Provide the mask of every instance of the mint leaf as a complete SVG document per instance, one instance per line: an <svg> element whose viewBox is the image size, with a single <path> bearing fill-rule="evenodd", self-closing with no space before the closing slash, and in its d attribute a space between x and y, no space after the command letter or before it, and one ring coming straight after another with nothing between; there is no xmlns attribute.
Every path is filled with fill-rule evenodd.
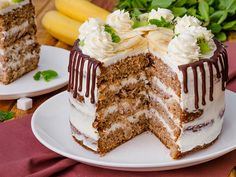
<svg viewBox="0 0 236 177"><path fill-rule="evenodd" d="M0 122L2 122L6 120L12 119L15 115L15 113L13 112L8 112L0 111Z"/></svg>
<svg viewBox="0 0 236 177"><path fill-rule="evenodd" d="M19 3L25 0L12 0L13 3Z"/></svg>
<svg viewBox="0 0 236 177"><path fill-rule="evenodd" d="M116 33L116 32L111 26L106 24L104 27L105 27L105 32L109 33L111 35L112 41L112 42L117 43L118 43L122 40L120 38Z"/></svg>
<svg viewBox="0 0 236 177"><path fill-rule="evenodd" d="M133 24L132 28L136 28L146 26L149 24L148 21L144 21L134 20L134 24Z"/></svg>
<svg viewBox="0 0 236 177"><path fill-rule="evenodd" d="M222 41L222 42L226 40L227 38L226 34L223 32L219 32L221 33L216 34L216 38L220 41Z"/></svg>
<svg viewBox="0 0 236 177"><path fill-rule="evenodd" d="M173 26L170 22L166 21L162 16L161 19L162 20L154 19L149 20L149 23L153 25L156 25L158 27L171 28L172 30Z"/></svg>
<svg viewBox="0 0 236 177"><path fill-rule="evenodd" d="M197 39L197 43L200 48L201 55L202 54L208 54L206 53L210 52L211 49L210 49L209 45L205 39L204 37L200 37Z"/></svg>
<svg viewBox="0 0 236 177"><path fill-rule="evenodd" d="M58 77L58 73L56 71L52 70L44 70L46 71L42 71L41 74L43 78L46 82L48 82L53 79L57 77Z"/></svg>
<svg viewBox="0 0 236 177"><path fill-rule="evenodd" d="M220 32L222 28L221 25L218 24L213 22L213 23L210 24L209 28L212 32L213 33L219 33Z"/></svg>
<svg viewBox="0 0 236 177"><path fill-rule="evenodd" d="M200 14L204 19L205 21L209 21L209 7L208 3L204 0L199 0L199 2L198 9Z"/></svg>
<svg viewBox="0 0 236 177"><path fill-rule="evenodd" d="M33 76L34 80L39 81L41 77L41 71L39 71Z"/></svg>
<svg viewBox="0 0 236 177"><path fill-rule="evenodd" d="M46 70L42 71L38 71L33 77L34 77L34 80L38 81L42 78L47 82L48 82L57 77L58 77L58 73L56 71L52 70Z"/></svg>
<svg viewBox="0 0 236 177"><path fill-rule="evenodd" d="M152 0L152 1L151 5L152 9L157 9L158 7L162 8L166 8L170 7L170 5L176 0Z"/></svg>
<svg viewBox="0 0 236 177"><path fill-rule="evenodd" d="M180 17L184 16L187 12L187 9L183 7L175 7L171 8L172 11L175 16L180 16Z"/></svg>
<svg viewBox="0 0 236 177"><path fill-rule="evenodd" d="M85 45L84 40L80 40L79 42L79 46L83 47Z"/></svg>

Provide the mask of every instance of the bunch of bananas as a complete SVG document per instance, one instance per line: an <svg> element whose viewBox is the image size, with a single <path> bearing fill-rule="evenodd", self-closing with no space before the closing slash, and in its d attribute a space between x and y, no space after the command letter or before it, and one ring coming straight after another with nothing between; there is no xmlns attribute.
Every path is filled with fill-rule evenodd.
<svg viewBox="0 0 236 177"><path fill-rule="evenodd" d="M78 38L79 32L78 30L81 24L89 18L92 17L96 17L105 20L107 15L109 15L109 12L95 5L87 0L55 0L55 5L57 10L50 11L46 13L42 20L43 25L47 30L50 34L59 40L64 42L70 45L73 45L74 41Z"/></svg>

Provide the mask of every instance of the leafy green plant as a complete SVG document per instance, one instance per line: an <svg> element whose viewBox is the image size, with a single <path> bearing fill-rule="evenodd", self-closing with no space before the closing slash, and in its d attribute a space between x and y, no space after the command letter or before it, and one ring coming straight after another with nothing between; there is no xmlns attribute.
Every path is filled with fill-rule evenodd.
<svg viewBox="0 0 236 177"><path fill-rule="evenodd" d="M0 111L0 122L1 122L11 119L15 116L15 113L14 112L10 112Z"/></svg>
<svg viewBox="0 0 236 177"><path fill-rule="evenodd" d="M172 10L173 14L180 17L186 14L191 15L196 17L203 22L203 25L210 29L220 41L224 41L227 39L227 35L229 31L236 31L236 0L120 0L117 5L117 8L121 9L125 9L131 13L132 18L135 18L141 14L151 11L151 9L166 8ZM139 26L144 26L143 22L136 21L134 25Z"/></svg>

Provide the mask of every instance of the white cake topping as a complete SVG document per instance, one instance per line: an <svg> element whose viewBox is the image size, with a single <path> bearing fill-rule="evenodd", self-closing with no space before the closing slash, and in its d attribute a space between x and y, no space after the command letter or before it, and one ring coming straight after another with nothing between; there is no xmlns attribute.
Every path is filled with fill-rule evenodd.
<svg viewBox="0 0 236 177"><path fill-rule="evenodd" d="M156 10L152 9L148 16L148 20L155 19L156 19L160 20L162 16L166 21L167 21L171 22L174 18L174 16L172 12L173 11L167 10L169 9L158 8L158 10Z"/></svg>
<svg viewBox="0 0 236 177"><path fill-rule="evenodd" d="M198 60L199 58L200 52L200 48L197 43L197 39L192 35L189 33L182 33L171 40L168 46L168 54L173 60L177 65L185 64L193 62Z"/></svg>
<svg viewBox="0 0 236 177"><path fill-rule="evenodd" d="M179 34L185 32L187 30L188 30L189 27L194 26L200 26L201 24L201 23L196 17L192 16L184 15L186 16L181 17L183 18L177 17L176 20L177 22L175 26L175 34Z"/></svg>
<svg viewBox="0 0 236 177"><path fill-rule="evenodd" d="M133 21L131 19L129 13L124 11L125 10L117 10L115 11L109 15L107 17L106 23L112 27L119 33L125 33L132 30Z"/></svg>
<svg viewBox="0 0 236 177"><path fill-rule="evenodd" d="M80 35L79 33L79 38L80 40L84 40L86 37L87 36L92 33L97 31L101 31L101 29L104 24L102 21L97 18L89 18L89 20L82 24L79 29Z"/></svg>
<svg viewBox="0 0 236 177"><path fill-rule="evenodd" d="M84 40L84 44L81 48L84 54L88 55L93 58L95 58L99 60L101 60L105 58L110 57L114 55L114 49L115 43L112 42L112 39L110 34L104 31L104 27L101 27L101 29L99 29L90 33Z"/></svg>

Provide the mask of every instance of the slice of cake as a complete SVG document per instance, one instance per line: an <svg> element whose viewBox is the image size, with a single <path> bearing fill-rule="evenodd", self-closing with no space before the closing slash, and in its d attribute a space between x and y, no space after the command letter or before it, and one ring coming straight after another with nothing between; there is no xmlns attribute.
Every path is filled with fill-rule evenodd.
<svg viewBox="0 0 236 177"><path fill-rule="evenodd" d="M0 83L7 84L12 82L26 73L31 71L37 68L39 60L40 45L38 43L36 39L35 11L34 7L31 0L22 0L19 2L15 2L11 0L2 0L0 3L0 50Z"/></svg>
<svg viewBox="0 0 236 177"><path fill-rule="evenodd" d="M69 70L69 101L71 106L70 115L70 123L74 139L83 146L97 153L104 154L145 131L150 131L155 134L162 143L169 149L172 158L177 159L189 152L205 148L214 142L221 132L225 105L224 100L224 91L228 75L227 53L224 46L218 41L214 39L212 33L204 27L195 17L189 16L174 19L172 12L166 9L158 9L131 19L128 12L117 10L108 16L106 23L96 19L90 19L81 26L79 39L75 43L70 55Z"/></svg>

